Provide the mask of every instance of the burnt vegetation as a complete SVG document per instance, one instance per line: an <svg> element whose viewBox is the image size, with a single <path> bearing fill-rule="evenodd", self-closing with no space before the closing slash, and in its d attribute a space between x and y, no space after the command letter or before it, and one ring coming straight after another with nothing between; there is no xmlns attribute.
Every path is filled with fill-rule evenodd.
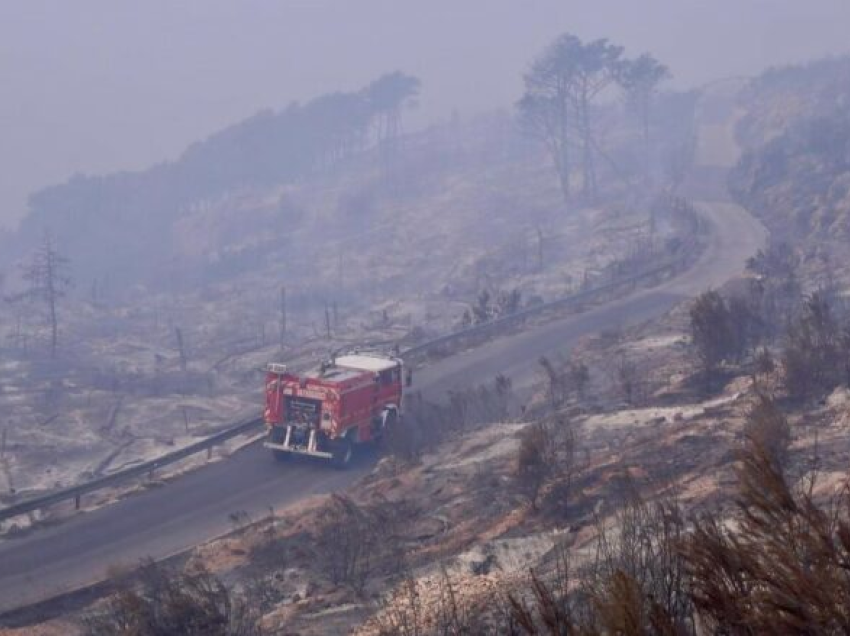
<svg viewBox="0 0 850 636"><path fill-rule="evenodd" d="M525 421L506 480L481 471L501 498L520 500L527 523L580 518L595 531L591 550L571 551L570 539L560 538L540 566L504 584L484 601L470 599L445 568L438 577L436 603L425 604L421 583L411 574L408 549L418 541L405 527L422 517L422 510L405 501L333 495L318 509L314 525L292 540L277 537L273 521L248 552L256 571L237 587L200 567L176 573L149 562L84 619L87 634L202 634L244 636L263 633L261 616L288 600L279 584L292 563L311 561L318 579L365 605L383 579L399 582L391 602L383 603L375 624L380 635L472 634L553 635L850 634L850 489L828 498L817 495L817 474L796 479L790 474L792 429L781 405L811 403L850 383L850 310L833 285L804 286L804 249L777 243L749 261L750 276L737 290L704 292L689 307L691 343L700 388L709 393L730 377L750 374L755 393L737 449L738 491L730 510L688 510L666 484L651 484L653 493L642 493L624 464L614 486L594 501L575 484L590 462L581 463L579 431L573 417L591 389L591 370L581 358L540 358L543 404L532 412L519 407L510 378L502 376L476 387L451 391L444 403L430 403L415 393L406 398L405 424L390 426L382 440L389 457L379 469L392 478L420 462L425 453L485 423ZM263 113L192 148L178 162L140 174L101 179L82 178L33 198L37 218L56 214L78 251L85 242L74 230L98 225L105 210L85 207L95 194L107 202L126 189L168 193L163 200L135 202L114 213L129 219L149 203L160 212L151 233L169 227L169 216L190 200L218 195L226 189L293 181L340 166L367 148L375 149L388 182L398 155L403 113L419 92L417 79L394 72L353 93L334 93L278 113ZM604 40L585 43L569 34L560 37L535 60L525 78L526 92L518 106L524 128L548 148L565 202L599 202L602 179L651 182L662 177L674 192L693 153L687 133L664 145L656 114L666 109L688 112L688 96L665 96L659 89L669 72L649 54L626 60L622 48ZM745 157L738 171L737 194L765 205L746 176L772 188L793 173L788 162L792 154L816 155L817 165L846 172L848 127L843 120L818 118ZM28 296L48 312L51 356L55 356L59 332L56 308L65 291L64 258L46 242L25 278L32 286ZM514 314L540 298L524 300L520 288L490 284L478 289L461 320L463 326L479 325ZM606 151L602 131L611 115L600 96L618 90L637 129L632 168L619 166ZM608 361L608 380L623 405L642 405L650 399L640 361L621 354ZM367 188L339 203L349 217L370 217L374 211L374 193ZM175 324L176 365L182 378L191 378L192 344ZM644 264L641 246L631 255L614 261L603 274L609 278ZM263 141L251 163L238 150L245 139ZM217 181L194 180L225 155ZM694 211L672 194L663 204L684 215ZM157 382L149 391L159 396L163 377L157 357ZM281 347L286 329L285 290L282 295ZM537 242L539 270L544 268L544 237ZM326 339L331 341L331 312L325 302ZM670 244L668 256L690 251L687 245ZM234 513L235 532L243 531L248 520ZM129 249L127 262L145 260ZM822 230L837 226L822 215ZM146 188L162 181L172 188ZM119 246L131 240L120 234Z"/></svg>
<svg viewBox="0 0 850 636"><path fill-rule="evenodd" d="M518 104L521 123L528 134L541 140L547 146L566 204L574 199L573 172L577 163L580 175L580 195L587 200L595 200L599 192L599 163L609 159L601 149L598 119L602 116L598 103L601 97L615 87L620 90L635 117L640 133L642 157L645 169L649 169L653 148L653 118L659 86L669 75L668 69L647 53L632 61L623 56L623 48L603 39L585 43L573 34L563 34L548 46L534 61L524 77L525 92Z"/></svg>
<svg viewBox="0 0 850 636"><path fill-rule="evenodd" d="M846 569L850 553L850 490L845 488L832 495L816 496L818 476L814 473L795 481L786 472L790 431L785 415L770 398L760 396L749 412L737 464L738 490L732 509L689 512L671 494L663 492L646 499L631 480L623 480L616 503L604 517L593 514L593 549L574 553L563 539L527 576L500 582L487 599L465 594L461 584L444 568L427 592L410 572L405 547L410 540L407 528L420 512L401 501L357 502L346 496L333 496L319 511L312 537L297 539L324 578L364 599L374 579L385 577L397 582L394 593L381 602L371 624L379 634L498 634L556 636L567 634L681 635L714 634L841 634L850 629L846 611L850 590ZM119 592L88 615L83 623L87 634L192 634L249 635L262 633L259 617L282 600L273 583L256 576L239 588L230 587L202 568L175 572L147 563L120 586ZM543 496L549 509L557 505L555 484L569 483L575 466L573 433L568 424L553 414L524 430L517 457L517 479L533 510ZM291 563L286 540L277 539L271 525L251 551L263 574L286 570Z"/></svg>
<svg viewBox="0 0 850 636"><path fill-rule="evenodd" d="M74 261L79 278L117 286L142 280L168 288L177 272L150 266L153 261L175 257L163 236L169 236L178 220L194 209L235 191L295 182L328 171L371 149L379 155L384 170L389 170L398 153L399 141L403 131L403 114L419 94L420 82L417 78L397 71L385 74L356 91L327 93L304 103L293 102L281 111L264 110L189 147L176 161L158 165L142 172L97 176L77 175L66 183L38 191L29 198L31 211L12 240L6 241L4 258L20 256L20 246L36 244L44 226L52 229ZM289 204L281 206L278 222L284 227L298 225L300 211Z"/></svg>
<svg viewBox="0 0 850 636"><path fill-rule="evenodd" d="M744 289L724 295L714 289L704 292L690 306L690 325L692 346L704 388L709 390L726 376L748 369L755 381L778 372L779 386L788 398L800 402L822 397L840 386L850 386L850 309L833 288L821 287L806 294L800 282L799 258L788 245L779 245L757 255L748 265L754 276L746 281Z"/></svg>
<svg viewBox="0 0 850 636"><path fill-rule="evenodd" d="M492 382L469 388L449 392L444 402L430 402L417 393L406 395L404 423L398 423L387 430L384 441L385 450L396 459L405 462L415 462L425 451L432 450L445 440L479 424L506 421L516 415L517 405L511 379L500 374Z"/></svg>
<svg viewBox="0 0 850 636"><path fill-rule="evenodd" d="M416 520L417 510L403 502L378 501L367 505L358 504L349 497L335 494L321 510L318 519L319 527L314 536L315 546L322 573L334 584L346 586L361 595L372 577L393 574L404 565L403 542L403 525Z"/></svg>
<svg viewBox="0 0 850 636"><path fill-rule="evenodd" d="M750 83L740 100L749 112L738 125L738 135L746 152L730 176L731 191L741 203L763 218L779 241L816 240L821 250L844 256L837 243L846 240L848 230L846 198L850 165L850 123L846 110L841 106L850 94L850 87L846 80L850 59L846 56L827 59L800 66L773 69Z"/></svg>
<svg viewBox="0 0 850 636"><path fill-rule="evenodd" d="M22 266L21 276L25 284L25 289L6 297L5 301L19 309L19 316L27 315L30 319L24 324L19 317L17 328L11 336L11 346L26 350L30 338L21 331L26 330L33 335L32 340L46 340L46 347L51 359L56 359L59 346L60 326L60 305L72 284L69 259L58 250L54 236L46 231L39 246ZM46 329L47 335L42 334Z"/></svg>
<svg viewBox="0 0 850 636"><path fill-rule="evenodd" d="M451 577L443 571L437 597L426 607L416 580L410 579L399 585L388 608L377 621L382 634L457 634L490 633L549 636L568 634L681 635L696 634L843 634L850 628L846 612L850 589L845 571L850 551L850 497L846 488L831 496L815 497L816 474L794 484L784 471L789 436L787 420L772 401L762 397L749 413L746 440L738 459L738 493L731 510L688 513L674 497L663 494L650 500L640 496L634 484L626 481L615 514L596 523L592 556L575 554L565 545L556 546L542 565L529 572L524 581L507 583L486 603L456 594ZM552 453L541 426L531 427L519 455Z"/></svg>
<svg viewBox="0 0 850 636"><path fill-rule="evenodd" d="M129 636L168 636L178 634L189 636L260 636L264 633L260 626L260 611L253 599L232 590L217 577L203 568L192 571L176 573L152 562L142 564L138 571L120 583L118 592L85 618L82 629L87 636L106 636L110 635Z"/></svg>

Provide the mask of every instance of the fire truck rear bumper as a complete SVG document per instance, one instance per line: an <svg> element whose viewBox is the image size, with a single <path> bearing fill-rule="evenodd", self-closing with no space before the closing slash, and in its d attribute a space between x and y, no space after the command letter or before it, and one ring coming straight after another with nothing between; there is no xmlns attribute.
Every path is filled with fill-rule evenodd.
<svg viewBox="0 0 850 636"><path fill-rule="evenodd" d="M310 450L303 447L295 447L269 442L264 442L263 446L268 449L295 454L304 455L332 459L333 455L331 452L315 450Z"/></svg>

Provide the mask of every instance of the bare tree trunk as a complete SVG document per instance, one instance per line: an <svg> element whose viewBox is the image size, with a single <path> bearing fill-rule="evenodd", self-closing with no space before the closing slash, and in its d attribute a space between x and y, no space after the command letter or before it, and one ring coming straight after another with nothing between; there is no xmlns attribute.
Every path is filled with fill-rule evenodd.
<svg viewBox="0 0 850 636"><path fill-rule="evenodd" d="M55 360L58 342L58 330L56 306L57 295L56 284L56 266L52 246L46 250L45 261L45 275L46 295L51 333L50 348L50 358Z"/></svg>
<svg viewBox="0 0 850 636"><path fill-rule="evenodd" d="M49 308L49 316L51 332L50 353L51 358L55 360L56 356L58 343L58 329L56 309L56 301L55 296L51 295L48 300Z"/></svg>
<svg viewBox="0 0 850 636"><path fill-rule="evenodd" d="M542 272L544 264L544 256L543 245L544 237L541 229L538 225L536 229L538 241L538 271Z"/></svg>
<svg viewBox="0 0 850 636"><path fill-rule="evenodd" d="M326 304L325 309L325 316L326 332L326 336L327 340L332 340L331 323L331 318L329 309Z"/></svg>
<svg viewBox="0 0 850 636"><path fill-rule="evenodd" d="M565 98L561 96L559 110L559 121L558 138L556 142L556 166L558 170L561 188L565 203L568 205L571 199L570 174L569 147L569 134L568 127L569 123L568 106Z"/></svg>
<svg viewBox="0 0 850 636"><path fill-rule="evenodd" d="M343 261L342 251L340 250L338 254L338 261L337 266L338 272L338 287L340 292L342 291L343 285L344 276Z"/></svg>
<svg viewBox="0 0 850 636"><path fill-rule="evenodd" d="M384 180L392 187L396 186L393 180L394 169L397 159L399 139L401 132L401 112L397 109L391 109L384 112L382 127L379 120L378 136L379 154L383 164Z"/></svg>
<svg viewBox="0 0 850 636"><path fill-rule="evenodd" d="M593 145L591 125L590 120L588 99L585 95L582 99L580 107L581 111L581 123L583 166L583 186L584 194L594 201L597 195L597 187L593 151Z"/></svg>
<svg viewBox="0 0 850 636"><path fill-rule="evenodd" d="M23 277L30 284L27 291L16 296L13 300L26 300L39 304L43 303L47 316L48 326L50 330L49 347L50 358L55 360L58 347L58 313L57 309L58 301L65 296L65 292L70 283L70 279L65 275L64 270L69 260L56 251L51 235L47 232L40 247L33 256L31 263L25 267Z"/></svg>
<svg viewBox="0 0 850 636"><path fill-rule="evenodd" d="M280 292L280 307L279 330L279 346L281 350L283 350L287 327L287 318L286 295L286 287L281 287Z"/></svg>
<svg viewBox="0 0 850 636"><path fill-rule="evenodd" d="M179 354L181 371L185 372L187 369L187 359L182 331L180 328L175 328L175 332L177 341Z"/></svg>
<svg viewBox="0 0 850 636"><path fill-rule="evenodd" d="M644 178L648 183L653 173L653 163L650 118L650 104L651 96L647 95L642 95L639 99L637 108L639 112L643 147L643 172Z"/></svg>

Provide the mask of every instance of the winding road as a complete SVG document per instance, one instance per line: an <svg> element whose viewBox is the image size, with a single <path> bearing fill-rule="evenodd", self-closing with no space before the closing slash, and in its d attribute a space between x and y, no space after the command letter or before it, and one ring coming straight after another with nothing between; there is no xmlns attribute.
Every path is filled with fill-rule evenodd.
<svg viewBox="0 0 850 636"><path fill-rule="evenodd" d="M75 516L65 522L0 543L0 612L37 602L105 578L115 565L131 565L148 556L164 559L231 530L230 514L244 510L255 519L307 496L339 490L370 470L372 462L366 461L347 472L332 471L322 464L307 462L275 463L268 452L255 443L234 454L231 458L188 473L164 487L145 491L103 508ZM442 395L445 390L483 381L503 372L521 386L530 380L539 355L569 349L578 338L610 327L634 325L661 315L678 303L712 286L717 286L742 271L746 259L765 243L766 233L762 225L741 208L726 202L703 202L698 204L710 236L708 247L690 270L654 288L638 291L611 303L487 343L471 351L439 361L417 372L416 387L428 396Z"/></svg>

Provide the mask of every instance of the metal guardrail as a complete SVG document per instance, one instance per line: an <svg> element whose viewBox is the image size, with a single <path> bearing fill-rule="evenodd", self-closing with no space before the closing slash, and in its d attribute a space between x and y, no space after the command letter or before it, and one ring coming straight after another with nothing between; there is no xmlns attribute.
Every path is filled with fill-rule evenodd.
<svg viewBox="0 0 850 636"><path fill-rule="evenodd" d="M78 509L81 496L129 479L151 473L155 470L174 463L194 454L204 451L260 426L263 418L255 418L243 422L195 443L163 456L82 484L54 491L45 495L34 497L0 509L0 522L64 501L74 499ZM552 301L540 304L491 321L455 332L412 346L401 353L403 358L426 352L430 349L453 342L459 342L471 337L489 335L504 328L523 323L526 318L553 310L590 301L625 286L631 286L658 276L666 272L674 272L686 264L689 256L683 255L634 275L623 278Z"/></svg>
<svg viewBox="0 0 850 636"><path fill-rule="evenodd" d="M486 335L490 332L496 332L503 328L522 323L529 317L551 310L560 309L590 301L623 287L633 286L640 282L654 278L666 272L674 272L686 263L688 256L680 256L661 265L656 266L638 274L616 280L601 286L588 289L549 302L536 305L514 313L415 345L405 350L401 355L404 357L426 352L430 349L456 341L460 341L470 337Z"/></svg>
<svg viewBox="0 0 850 636"><path fill-rule="evenodd" d="M665 262L630 276L613 280L608 283L581 291L546 303L539 304L511 314L412 346L402 353L402 357L420 354L438 346L472 337L487 335L513 325L522 323L530 316L590 301L596 297L603 296L623 286L634 286L641 282L655 278L665 272L674 273L686 267L691 259L695 258L704 246L702 239L706 230L705 219L689 204L681 199L688 209L685 218L691 227L683 234L689 238L679 249L679 254Z"/></svg>
<svg viewBox="0 0 850 636"><path fill-rule="evenodd" d="M0 509L0 522L64 501L74 499L78 508L80 496L117 484L122 481L151 473L155 470L174 463L194 454L204 451L258 427L262 424L262 418L253 418L199 441L160 457L82 484L57 490L48 494L28 499L4 508Z"/></svg>

